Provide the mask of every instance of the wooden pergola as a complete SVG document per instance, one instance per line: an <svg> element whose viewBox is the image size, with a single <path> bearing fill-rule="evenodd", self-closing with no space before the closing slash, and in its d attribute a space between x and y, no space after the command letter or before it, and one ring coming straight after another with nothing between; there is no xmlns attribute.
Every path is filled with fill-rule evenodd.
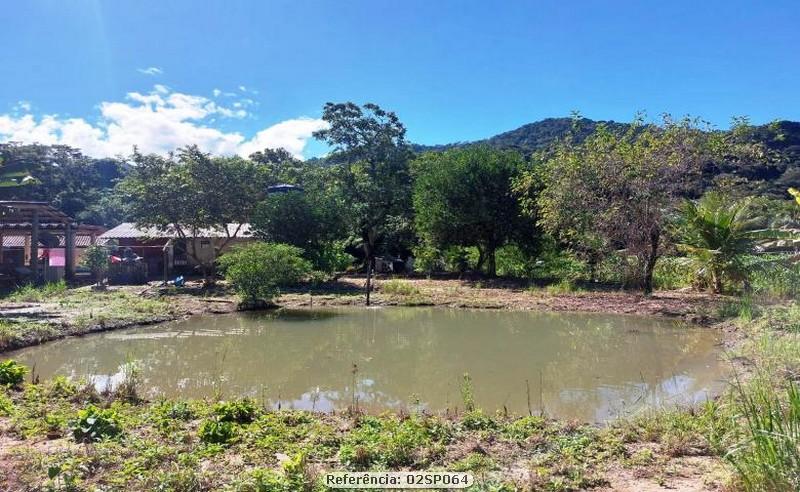
<svg viewBox="0 0 800 492"><path fill-rule="evenodd" d="M64 236L65 258L65 276L67 280L73 279L75 271L74 257L76 233L91 236L94 245L96 236L105 230L100 226L84 225L78 224L69 216L45 202L25 201L0 201L0 265L3 261L3 239L5 235L26 236L26 246L29 240L30 248L30 268L34 275L34 281L39 281L39 244L44 235L56 234Z"/></svg>

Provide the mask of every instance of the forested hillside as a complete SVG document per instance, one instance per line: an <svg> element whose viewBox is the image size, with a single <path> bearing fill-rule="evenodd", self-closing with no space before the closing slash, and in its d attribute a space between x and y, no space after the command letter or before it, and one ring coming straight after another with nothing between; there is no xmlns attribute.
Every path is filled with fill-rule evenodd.
<svg viewBox="0 0 800 492"><path fill-rule="evenodd" d="M82 154L80 150L60 145L0 143L0 162L9 165L23 165L40 183L35 186L0 189L0 198L47 201L83 222L113 226L125 218L119 196L112 193L114 186L125 174L131 164L120 158L93 159ZM768 159L759 159L752 162L728 161L724 164L708 162L696 191L700 192L716 182L726 182L748 194L759 194L785 198L788 187L800 188L800 122L781 121L768 125L749 127L747 138L763 143L769 154ZM483 140L432 146L412 145L412 149L417 153L486 144L499 149L515 150L527 158L534 152L544 150L569 134L577 142L581 142L602 124L619 133L628 128L628 124L585 119L547 118ZM308 160L308 162L324 164L325 158Z"/></svg>
<svg viewBox="0 0 800 492"><path fill-rule="evenodd" d="M702 187L706 188L715 181L728 180L746 192L764 194L785 198L787 188L800 186L800 122L786 121L778 121L773 124L750 127L748 138L754 141L762 142L770 152L769 158L760 162L743 162L722 164L709 162L704 172ZM546 149L558 140L570 135L579 144L600 125L604 124L615 132L620 132L628 129L628 124L609 121L597 121L585 118L574 120L570 118L547 118L483 140L429 146L423 145L413 145L415 152L438 151L454 148L478 145L489 145L496 148L515 150L526 156Z"/></svg>

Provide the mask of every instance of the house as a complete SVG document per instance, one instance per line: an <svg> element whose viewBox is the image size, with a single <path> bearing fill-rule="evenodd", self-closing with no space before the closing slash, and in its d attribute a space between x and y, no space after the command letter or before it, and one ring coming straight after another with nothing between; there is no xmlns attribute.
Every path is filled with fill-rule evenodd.
<svg viewBox="0 0 800 492"><path fill-rule="evenodd" d="M14 282L25 281L56 281L62 279L72 280L75 276L83 251L95 242L105 229L101 226L78 224L72 218L45 202L25 201L0 201L0 279Z"/></svg>
<svg viewBox="0 0 800 492"><path fill-rule="evenodd" d="M132 253L142 258L149 278L162 278L166 275L189 274L195 272L199 264L214 262L219 250L226 250L234 246L254 241L249 223L227 224L227 231L220 229L202 229L192 237L182 238L174 226L168 226L163 229L158 228L140 227L134 223L125 222L103 233L98 239L98 243L116 250L119 256Z"/></svg>

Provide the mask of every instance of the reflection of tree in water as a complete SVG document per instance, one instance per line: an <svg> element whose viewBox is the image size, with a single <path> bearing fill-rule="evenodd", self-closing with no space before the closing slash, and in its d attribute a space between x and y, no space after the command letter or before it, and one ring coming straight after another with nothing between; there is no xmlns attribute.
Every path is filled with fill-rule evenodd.
<svg viewBox="0 0 800 492"><path fill-rule="evenodd" d="M506 406L513 412L526 413L526 379L530 383L533 411L538 410L540 395L546 410L553 415L601 420L633 404L659 402L675 394L697 396L719 373L712 331L678 328L671 322L631 316L395 308L364 310L331 310L320 312L224 315L61 341L21 351L18 356L44 376L54 373L73 375L115 373L128 354L141 360L144 386L163 392L195 397L211 395L215 384L220 384L224 396L248 395L303 408L329 409L346 407L352 401L352 363L358 366L356 391L361 405L370 409L402 406L415 394L433 411L459 405L459 383L464 372L471 374L477 403L488 410Z"/></svg>

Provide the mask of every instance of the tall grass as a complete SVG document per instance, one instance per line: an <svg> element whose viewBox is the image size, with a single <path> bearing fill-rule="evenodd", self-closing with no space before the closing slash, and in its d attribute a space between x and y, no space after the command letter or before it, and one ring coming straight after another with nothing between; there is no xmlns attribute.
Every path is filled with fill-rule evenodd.
<svg viewBox="0 0 800 492"><path fill-rule="evenodd" d="M755 381L746 386L740 383L736 387L738 393L741 416L745 424L745 439L740 445L732 449L726 456L736 469L743 489L749 491L787 492L800 490L800 392L795 384L790 382L784 396L780 390L776 390L773 385L760 381Z"/></svg>
<svg viewBox="0 0 800 492"><path fill-rule="evenodd" d="M32 284L27 284L18 288L9 295L8 299L13 301L24 302L40 302L50 300L54 297L62 294L66 292L67 286L64 280L60 280L56 282L52 282L39 286L35 286Z"/></svg>

